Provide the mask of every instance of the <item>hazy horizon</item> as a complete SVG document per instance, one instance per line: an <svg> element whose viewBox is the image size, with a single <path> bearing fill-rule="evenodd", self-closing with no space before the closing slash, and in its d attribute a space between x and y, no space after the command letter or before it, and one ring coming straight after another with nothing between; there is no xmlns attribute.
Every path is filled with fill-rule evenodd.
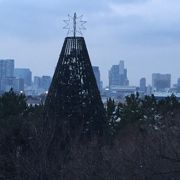
<svg viewBox="0 0 180 180"><path fill-rule="evenodd" d="M104 85L108 85L108 72L113 64L118 64L120 60L124 60L125 66L128 70L128 77L131 85L139 85L139 80L142 76L147 78L147 84L151 84L151 73L170 73L172 76L172 84L176 83L177 78L180 77L179 67L180 65L180 23L180 1L176 0L169 1L167 0L108 0L90 1L78 0L74 2L62 0L41 0L37 1L33 0L14 0L13 2L9 0L0 0L0 59L14 58L16 62L16 67L30 68L34 75L53 75L54 71L64 39L68 31L61 29L64 26L63 19L67 19L67 14L72 14L76 11L78 15L84 14L84 20L89 21L86 25L87 29L84 34L92 65L96 65L100 67L101 75Z"/></svg>

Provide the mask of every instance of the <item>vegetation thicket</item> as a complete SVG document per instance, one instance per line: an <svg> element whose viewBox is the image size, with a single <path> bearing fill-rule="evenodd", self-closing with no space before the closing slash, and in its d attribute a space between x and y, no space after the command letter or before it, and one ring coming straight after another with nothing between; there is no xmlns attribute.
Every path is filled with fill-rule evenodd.
<svg viewBox="0 0 180 180"><path fill-rule="evenodd" d="M178 180L180 176L180 123L179 119L180 115L180 104L174 95L159 101L157 101L153 95L140 98L138 93L126 97L124 103L116 102L113 99L109 98L105 107L107 120L107 133L100 137L96 136L84 142L77 136L72 137L73 141L70 142L66 148L62 150L60 146L54 153L56 159L48 154L52 151L50 134L47 127L44 129L43 104L36 106L28 106L26 102L26 97L22 94L19 95L11 90L0 97L0 180L81 180L113 180L111 179L124 180Z"/></svg>

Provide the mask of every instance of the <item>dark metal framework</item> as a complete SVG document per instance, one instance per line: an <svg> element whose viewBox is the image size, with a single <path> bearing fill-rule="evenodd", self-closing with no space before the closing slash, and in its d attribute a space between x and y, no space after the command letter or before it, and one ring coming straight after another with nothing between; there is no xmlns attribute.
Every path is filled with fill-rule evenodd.
<svg viewBox="0 0 180 180"><path fill-rule="evenodd" d="M94 135L102 135L104 131L106 122L105 111L103 105L97 85L86 46L85 41L83 37L66 37L64 42L57 66L54 75L45 104L45 119L53 122L56 129L56 133L60 133L60 136L72 137L78 134L82 137L86 136L91 137Z"/></svg>

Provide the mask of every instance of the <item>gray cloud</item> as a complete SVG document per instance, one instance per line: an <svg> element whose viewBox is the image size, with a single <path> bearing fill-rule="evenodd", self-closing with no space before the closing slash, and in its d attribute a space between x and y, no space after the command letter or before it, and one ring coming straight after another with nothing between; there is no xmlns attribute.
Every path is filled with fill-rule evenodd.
<svg viewBox="0 0 180 180"><path fill-rule="evenodd" d="M100 65L103 79L107 83L107 71L113 63L118 63L119 59L124 59L128 67L129 71L130 82L137 83L138 78L142 76L146 76L150 78L150 72L157 71L162 71L175 72L177 78L180 74L176 69L180 64L174 65L179 59L180 54L178 50L180 46L180 27L179 23L180 19L180 0L175 0L171 1L167 0L93 0L77 0L75 1L69 0L0 0L0 57L4 57L9 56L14 57L17 61L18 66L28 66L33 70L34 74L44 73L45 74L52 74L54 69L61 46L66 32L62 30L63 24L62 20L65 19L68 13L72 14L75 10L79 14L84 14L85 18L88 22L87 26L88 30L84 33L92 60L93 64ZM171 68L167 63L163 63L164 58L167 62L170 57L173 57L174 62ZM36 63L38 58L39 63L43 62L44 68L37 69ZM142 63L144 66L144 71L138 68ZM156 64L157 60L161 62L161 66ZM154 62L158 67L155 69L153 65ZM164 49L167 53L162 53Z"/></svg>

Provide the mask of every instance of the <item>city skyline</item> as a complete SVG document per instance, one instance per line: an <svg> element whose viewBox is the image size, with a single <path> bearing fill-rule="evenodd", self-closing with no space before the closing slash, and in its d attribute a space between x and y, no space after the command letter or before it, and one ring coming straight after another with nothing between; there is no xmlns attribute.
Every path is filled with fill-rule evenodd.
<svg viewBox="0 0 180 180"><path fill-rule="evenodd" d="M101 76L101 72L99 66L96 66L92 65L92 66L97 83L99 89L108 87L112 86L110 84L114 85L125 86L133 86L133 84L129 84L128 75L128 68L125 68L125 62L121 60L118 62L120 63L114 64L110 67L109 66L109 71L107 72L109 76L108 81L108 85L103 86L104 82L102 80ZM7 77L24 78L23 76L25 75L25 80L25 84L29 86L31 81L33 83L35 78L48 77L49 77L53 78L54 77L47 74L42 74L38 76L31 71L31 69L27 67L16 67L16 61L13 59L0 59L0 65L2 65L1 62L3 63L4 62L8 64L10 62L13 64L11 68L7 69L9 65L4 69L6 71L12 75L7 75ZM152 74L151 72L151 79L149 84L146 83L147 78L145 77L141 77L136 87L141 87L141 80L145 81L144 83L151 86L153 87L153 80L155 76L162 77L162 78L168 76L169 80L170 80L169 84L169 88L173 87L175 85L179 84L179 77L176 77L176 81L174 82L172 82L172 74L166 73L153 72ZM7 74L5 73L7 72L1 72L1 69L0 72L0 77L3 77L1 73ZM13 73L11 69L15 69ZM26 83L26 82L30 82L29 83ZM122 78L121 76L122 74Z"/></svg>
<svg viewBox="0 0 180 180"><path fill-rule="evenodd" d="M108 86L108 71L111 65L118 63L121 59L125 61L128 69L128 78L131 84L138 85L141 77L146 77L147 84L151 84L151 74L156 72L163 73L168 73L172 74L172 84L176 83L177 79L180 75L179 69L180 61L179 63L180 54L179 50L180 44L180 27L179 23L180 17L180 2L177 0L172 1L164 0L116 0L84 1L80 0L73 2L69 0L60 2L56 0L51 1L47 0L40 1L30 0L23 1L19 0L9 1L11 0L0 0L0 23L1 27L0 32L0 59L11 58L15 59L17 63L17 67L29 67L35 75L47 74L52 76L54 71L59 54L59 50L67 33L61 28L64 26L63 21L66 17L68 13L71 14L77 11L79 15L84 14L84 19L88 21L87 30L84 34L89 52L92 65L100 67L101 75L104 84Z"/></svg>

